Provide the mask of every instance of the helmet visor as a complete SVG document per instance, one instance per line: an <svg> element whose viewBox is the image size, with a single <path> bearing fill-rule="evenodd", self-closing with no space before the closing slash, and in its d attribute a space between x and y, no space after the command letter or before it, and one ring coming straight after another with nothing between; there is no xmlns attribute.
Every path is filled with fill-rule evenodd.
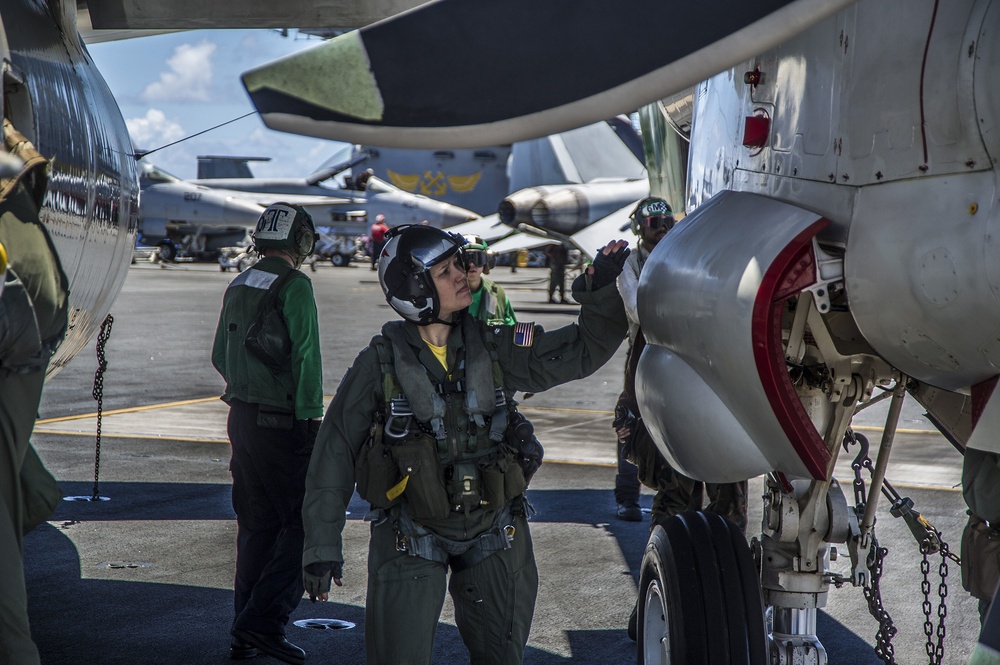
<svg viewBox="0 0 1000 665"><path fill-rule="evenodd" d="M437 234L426 234L417 241L409 246L410 257L417 272L427 270L433 266L449 258L459 250L460 246L449 236L443 233Z"/></svg>

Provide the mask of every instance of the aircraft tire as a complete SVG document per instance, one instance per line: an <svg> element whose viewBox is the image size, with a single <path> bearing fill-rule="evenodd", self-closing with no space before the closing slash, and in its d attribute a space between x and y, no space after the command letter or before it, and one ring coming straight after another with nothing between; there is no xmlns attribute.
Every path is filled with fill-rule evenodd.
<svg viewBox="0 0 1000 665"><path fill-rule="evenodd" d="M639 579L637 661L640 665L654 665L664 663L703 663L707 665L766 665L768 658L763 607L758 580L749 547L739 529L719 515L697 511L690 511L669 519L665 526L656 526L648 542L642 563Z"/></svg>
<svg viewBox="0 0 1000 665"><path fill-rule="evenodd" d="M161 261L171 262L175 260L177 256L177 250L175 244L168 242L163 242L159 244L159 257Z"/></svg>
<svg viewBox="0 0 1000 665"><path fill-rule="evenodd" d="M350 257L344 254L335 253L331 255L330 260L333 266L338 267L344 267L348 265L350 261Z"/></svg>

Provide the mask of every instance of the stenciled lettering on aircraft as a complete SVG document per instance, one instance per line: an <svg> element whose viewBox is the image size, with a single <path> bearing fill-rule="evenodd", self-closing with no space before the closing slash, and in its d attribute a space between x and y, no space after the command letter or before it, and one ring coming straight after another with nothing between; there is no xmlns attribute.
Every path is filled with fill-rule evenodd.
<svg viewBox="0 0 1000 665"><path fill-rule="evenodd" d="M422 174L401 174L387 169L388 177L395 186L405 191L435 197L439 197L445 195L450 187L452 191L459 193L471 192L476 186L482 175L482 171L467 175L446 176L443 172L439 171L435 174L427 171Z"/></svg>
<svg viewBox="0 0 1000 665"><path fill-rule="evenodd" d="M184 192L184 200L189 201L196 201L202 199L202 194L199 192Z"/></svg>

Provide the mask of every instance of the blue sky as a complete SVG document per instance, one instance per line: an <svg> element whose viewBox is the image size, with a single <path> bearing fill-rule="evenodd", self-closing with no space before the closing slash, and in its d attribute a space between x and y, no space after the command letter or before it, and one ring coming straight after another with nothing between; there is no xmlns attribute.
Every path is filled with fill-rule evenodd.
<svg viewBox="0 0 1000 665"><path fill-rule="evenodd" d="M242 72L294 52L317 45L322 42L290 30L287 37L273 30L207 30L184 32L89 45L88 49L105 78L121 109L136 149L151 150L254 110L239 78ZM246 118L152 154L146 159L179 177L195 178L197 170L196 156L207 154L271 157L272 161L252 163L251 167L257 176L302 177L312 172L337 152L346 148L345 144L268 130L255 114Z"/></svg>

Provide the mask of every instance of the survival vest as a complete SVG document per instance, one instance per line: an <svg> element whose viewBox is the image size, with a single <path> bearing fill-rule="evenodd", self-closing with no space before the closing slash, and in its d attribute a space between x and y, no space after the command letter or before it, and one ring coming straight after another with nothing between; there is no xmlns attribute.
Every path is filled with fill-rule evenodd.
<svg viewBox="0 0 1000 665"><path fill-rule="evenodd" d="M368 442L357 459L356 474L359 494L377 508L387 508L406 497L409 516L416 520L446 518L450 512L467 512L484 507L498 510L523 492L528 483L506 438L509 401L503 385L503 375L493 346L485 338L485 327L470 317L464 317L461 327L464 343L449 380L435 384L404 337L401 321L387 323L371 343L378 353L383 381L384 406L375 417Z"/></svg>

